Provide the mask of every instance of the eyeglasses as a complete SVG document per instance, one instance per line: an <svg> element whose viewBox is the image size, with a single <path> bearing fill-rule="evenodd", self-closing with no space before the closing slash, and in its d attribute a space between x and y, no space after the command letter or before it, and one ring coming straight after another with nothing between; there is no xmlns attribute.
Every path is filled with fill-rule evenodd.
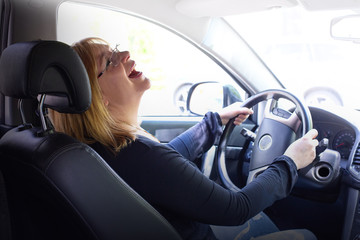
<svg viewBox="0 0 360 240"><path fill-rule="evenodd" d="M119 54L116 54L120 52L118 49L119 44L116 44L115 48L112 51L112 53L109 59L107 60L105 68L102 72L101 71L97 77L98 78L100 78L105 72L108 68L110 64L114 67L118 66L120 62Z"/></svg>

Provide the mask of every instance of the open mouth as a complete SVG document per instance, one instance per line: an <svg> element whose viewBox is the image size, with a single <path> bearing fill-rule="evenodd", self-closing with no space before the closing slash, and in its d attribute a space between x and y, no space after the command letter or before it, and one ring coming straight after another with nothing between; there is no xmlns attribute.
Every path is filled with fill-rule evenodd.
<svg viewBox="0 0 360 240"><path fill-rule="evenodd" d="M135 78L139 77L142 73L142 72L137 71L136 72L135 67L131 72L128 77L131 78Z"/></svg>
<svg viewBox="0 0 360 240"><path fill-rule="evenodd" d="M135 78L139 77L142 73L142 72L136 70L135 67L136 65L135 62L130 73L128 76L130 78Z"/></svg>

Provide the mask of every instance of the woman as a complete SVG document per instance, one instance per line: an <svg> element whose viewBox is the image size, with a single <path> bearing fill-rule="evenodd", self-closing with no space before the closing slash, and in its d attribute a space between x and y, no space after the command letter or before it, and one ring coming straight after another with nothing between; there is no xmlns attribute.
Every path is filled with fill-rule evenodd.
<svg viewBox="0 0 360 240"><path fill-rule="evenodd" d="M273 232L277 230L270 222L257 228L247 225L237 228L216 227L208 225L235 226L240 225L251 219L250 223L257 219L251 218L273 203L289 194L297 178L297 170L310 164L315 157L317 130L311 130L302 138L294 142L286 151L284 155L276 158L269 168L239 193L231 192L205 177L191 161L207 151L222 133L222 125L226 124L231 118L235 118L235 124L241 124L253 111L246 108L239 108L238 104L234 104L217 113L208 112L202 121L166 145L161 144L139 126L137 117L140 101L143 94L150 86L150 81L143 73L135 70L135 62L130 59L129 52L121 52L111 49L105 41L97 38L89 38L76 43L73 47L83 61L90 79L92 94L92 104L85 113L77 115L52 113L52 117L56 130L68 134L93 147L118 174L136 191L159 211L175 228L184 239L228 239L228 234L232 234L231 239L237 238L245 239ZM289 233L292 240L296 234L309 239L315 239L310 232L303 230L292 231L284 233L280 232L263 236L263 240L273 236L276 240L280 234L285 239L289 239ZM259 215L263 222L267 221L265 215Z"/></svg>

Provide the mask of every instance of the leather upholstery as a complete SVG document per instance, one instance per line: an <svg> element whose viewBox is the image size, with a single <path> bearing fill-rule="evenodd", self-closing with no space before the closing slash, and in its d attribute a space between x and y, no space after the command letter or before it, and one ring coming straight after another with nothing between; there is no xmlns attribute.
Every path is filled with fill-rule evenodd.
<svg viewBox="0 0 360 240"><path fill-rule="evenodd" d="M39 94L47 94L46 105L60 112L75 113L80 113L86 110L90 106L91 100L91 92L88 77L84 65L75 51L69 46L63 43L55 41L35 41L27 42L15 43L4 50L0 59L0 92L7 96L20 99L36 99Z"/></svg>
<svg viewBox="0 0 360 240"><path fill-rule="evenodd" d="M122 180L92 148L62 133L52 133L39 135L40 127L31 127L27 125L14 128L6 132L0 140L0 169L3 173L6 186L12 224L12 234L14 239L97 239L104 240L127 239L180 239L179 235L165 219ZM15 97L36 98L38 93L62 94L70 99L70 104L61 105L61 101L49 103L49 107L68 112L76 112L86 110L90 94L89 85L84 76L77 76L76 70L86 75L77 55L73 55L71 48L64 47L64 43L50 42L51 48L60 48L64 58L48 56L54 52L48 49L49 41L33 43L16 44L0 59L0 72L5 72L0 75L0 91ZM58 79L50 84L45 83L50 80L46 70L33 72L32 65L28 63L23 65L24 59L39 59L47 66L58 65L68 74L58 74ZM6 62L14 59L19 58L20 65L22 73L14 73L18 70L14 65ZM82 77L84 86L76 85L77 77ZM13 80L7 77L16 78L13 83L6 83ZM49 51L37 51L43 47ZM4 67L8 68L12 68L4 71ZM34 65L40 64L35 61Z"/></svg>
<svg viewBox="0 0 360 240"><path fill-rule="evenodd" d="M10 214L14 217L14 239L33 239L28 236L33 234L36 239L150 239L179 239L169 223L125 183L104 161L99 155L88 146L79 142L68 136L60 133L39 137L37 135L38 128L23 130L19 127L7 132L4 137L0 140L1 164L8 188L10 205L15 204L10 210Z"/></svg>

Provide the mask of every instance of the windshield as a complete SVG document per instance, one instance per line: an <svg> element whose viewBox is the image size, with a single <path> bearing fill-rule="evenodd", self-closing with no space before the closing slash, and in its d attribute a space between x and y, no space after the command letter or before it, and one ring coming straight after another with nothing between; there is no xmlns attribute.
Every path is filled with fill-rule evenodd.
<svg viewBox="0 0 360 240"><path fill-rule="evenodd" d="M226 17L225 20L244 38L287 89L300 97L305 98L307 105L337 105L360 109L360 96L358 92L360 88L360 45L350 41L335 40L330 35L330 23L333 18L354 13L353 11L315 11L309 12L301 8L294 7L286 9L277 9L261 12L244 14L236 16Z"/></svg>

